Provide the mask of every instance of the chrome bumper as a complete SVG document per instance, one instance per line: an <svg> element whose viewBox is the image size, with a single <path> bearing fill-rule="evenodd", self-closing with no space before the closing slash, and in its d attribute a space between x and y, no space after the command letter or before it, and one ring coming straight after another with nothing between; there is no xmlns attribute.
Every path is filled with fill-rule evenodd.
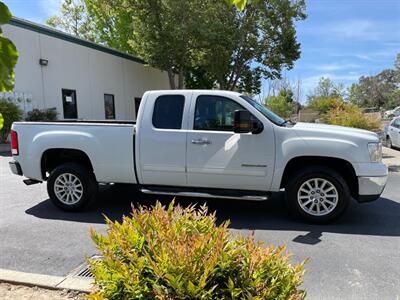
<svg viewBox="0 0 400 300"><path fill-rule="evenodd" d="M385 188L388 176L386 175L387 176L365 177L358 177L359 193L359 202L366 202L375 200L379 198Z"/></svg>

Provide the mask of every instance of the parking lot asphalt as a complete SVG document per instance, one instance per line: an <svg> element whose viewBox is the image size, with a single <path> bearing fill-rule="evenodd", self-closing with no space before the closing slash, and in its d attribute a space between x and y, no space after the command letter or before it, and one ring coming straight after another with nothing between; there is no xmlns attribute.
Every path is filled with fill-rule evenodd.
<svg viewBox="0 0 400 300"><path fill-rule="evenodd" d="M268 244L280 245L284 243L293 254L293 262L297 262L305 258L310 258L304 284L309 299L399 299L400 295L400 160L393 165L387 186L379 201L364 204L352 203L345 216L335 223L327 225L313 225L301 223L291 218L282 202L282 195L278 194L268 201L259 202L213 199L208 200L191 198L177 199L177 203L184 205L207 202L211 211L216 211L219 222L228 219L232 222L230 227L232 231L247 234L254 229L256 238ZM114 220L120 220L123 215L129 214L132 204L152 205L158 197L163 203L167 203L172 199L164 197L145 196L128 187L119 188L111 186L102 187L96 203L84 213L65 213L54 207L48 199L45 184L26 186L22 181L22 177L12 175L8 166L11 156L0 153L0 268L52 275L66 275L83 262L85 256L96 255L96 250L90 239L88 232L91 226L101 232L105 231L103 214Z"/></svg>

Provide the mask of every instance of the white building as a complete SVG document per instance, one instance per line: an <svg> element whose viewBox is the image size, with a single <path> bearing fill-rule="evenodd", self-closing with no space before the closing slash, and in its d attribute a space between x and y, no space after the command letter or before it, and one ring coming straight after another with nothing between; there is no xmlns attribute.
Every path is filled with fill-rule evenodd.
<svg viewBox="0 0 400 300"><path fill-rule="evenodd" d="M8 25L3 26L4 35L12 40L18 49L20 56L15 71L15 87L14 92L0 95L16 103L26 112L35 108L57 108L59 119L106 119L135 120L140 99L146 90L155 89L169 89L168 77L166 72L147 66L138 58L70 35L48 27L17 18L13 18Z"/></svg>

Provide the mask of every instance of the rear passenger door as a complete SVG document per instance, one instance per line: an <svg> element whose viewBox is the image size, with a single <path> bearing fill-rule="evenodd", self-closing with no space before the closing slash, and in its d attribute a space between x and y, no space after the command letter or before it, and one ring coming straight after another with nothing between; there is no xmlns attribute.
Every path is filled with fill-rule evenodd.
<svg viewBox="0 0 400 300"><path fill-rule="evenodd" d="M165 92L155 93L151 93L145 101L143 108L139 110L140 126L137 131L136 142L138 142L139 153L137 153L139 168L137 169L140 182L147 185L157 185L186 186L187 182L186 175L186 141L188 117L188 113L190 102L191 92L180 91L175 93L165 94Z"/></svg>

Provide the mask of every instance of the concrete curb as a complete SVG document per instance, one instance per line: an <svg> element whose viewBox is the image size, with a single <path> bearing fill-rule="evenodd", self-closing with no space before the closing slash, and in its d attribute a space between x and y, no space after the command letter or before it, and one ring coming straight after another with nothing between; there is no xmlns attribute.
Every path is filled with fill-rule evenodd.
<svg viewBox="0 0 400 300"><path fill-rule="evenodd" d="M55 276L23 272L4 269L0 269L0 282L30 286L36 286L49 289L58 289L62 290L65 289L77 291L86 293L90 293L92 290L93 279L85 278L81 278L70 276L63 277L61 276Z"/></svg>

